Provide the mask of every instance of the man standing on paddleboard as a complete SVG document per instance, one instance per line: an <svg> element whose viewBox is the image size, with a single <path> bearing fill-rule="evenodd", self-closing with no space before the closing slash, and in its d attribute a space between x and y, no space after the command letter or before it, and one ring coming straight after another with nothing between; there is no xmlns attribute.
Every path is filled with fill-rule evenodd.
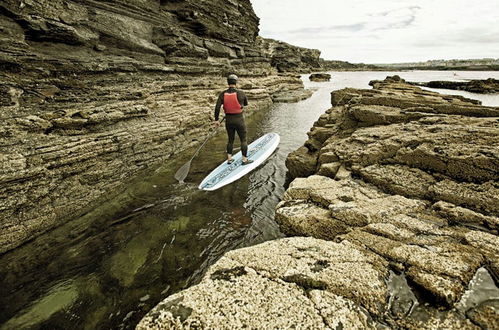
<svg viewBox="0 0 499 330"><path fill-rule="evenodd" d="M222 105L225 113L225 123L228 137L227 152L227 163L231 164L233 161L232 154L236 131L241 142L242 164L245 165L252 163L254 161L247 158L248 147L246 137L246 127L242 111L244 106L248 106L248 101L244 92L236 88L238 77L234 74L230 74L227 79L229 87L228 89L220 93L215 108L215 120L214 124L217 128L220 125L219 116Z"/></svg>

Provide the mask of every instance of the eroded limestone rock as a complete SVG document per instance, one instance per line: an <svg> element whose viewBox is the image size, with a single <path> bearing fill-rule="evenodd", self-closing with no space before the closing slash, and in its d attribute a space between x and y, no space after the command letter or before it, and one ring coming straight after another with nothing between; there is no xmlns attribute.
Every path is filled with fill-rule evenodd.
<svg viewBox="0 0 499 330"><path fill-rule="evenodd" d="M377 314L383 313L383 304L388 294L385 279L388 275L384 261L374 254L347 243L335 243L309 238L287 238L261 244L261 245L229 252L211 267L201 283L166 299L144 317L136 329L151 329L188 328L195 325L204 328L278 328L297 327L324 329L342 325L355 329L374 328L375 324L367 310Z"/></svg>
<svg viewBox="0 0 499 330"><path fill-rule="evenodd" d="M498 263L497 236L499 156L497 152L499 144L498 108L481 106L464 98L440 95L408 85L399 76L372 83L374 90L346 89L332 93L332 108L319 118L309 133L310 138L300 150L300 154L319 153L315 173L301 172L290 185L276 211L276 218L284 232L355 244L377 254L389 262L392 269L403 273L412 289L421 292L431 304L446 309L445 313L427 315L427 325L417 320L422 310L409 313L394 323L410 328L460 326L466 328L475 328L475 324L491 324L496 311L493 302L467 313L467 318L454 311L478 269L484 265L497 281ZM305 163L291 153L287 161L292 176ZM340 175L334 173L340 169L347 173Z"/></svg>
<svg viewBox="0 0 499 330"><path fill-rule="evenodd" d="M317 153L311 152L305 147L302 147L291 153L286 160L286 165L288 169L293 177L299 177L306 176L310 175L314 173L317 165Z"/></svg>

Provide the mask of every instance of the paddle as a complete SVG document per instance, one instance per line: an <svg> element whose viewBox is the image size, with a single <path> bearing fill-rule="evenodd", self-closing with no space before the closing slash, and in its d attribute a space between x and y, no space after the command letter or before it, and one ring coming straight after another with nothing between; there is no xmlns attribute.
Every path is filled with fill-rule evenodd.
<svg viewBox="0 0 499 330"><path fill-rule="evenodd" d="M218 127L215 127L205 140L196 151L189 161L184 164L183 166L178 169L174 176L175 179L179 181L179 183L183 183L189 172L192 160L195 158L201 149L207 142L216 132ZM222 123L225 119L225 117L219 122Z"/></svg>

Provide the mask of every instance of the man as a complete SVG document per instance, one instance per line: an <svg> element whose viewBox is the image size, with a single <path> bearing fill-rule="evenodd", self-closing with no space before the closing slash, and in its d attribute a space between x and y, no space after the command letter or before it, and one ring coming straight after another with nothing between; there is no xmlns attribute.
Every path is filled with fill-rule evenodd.
<svg viewBox="0 0 499 330"><path fill-rule="evenodd" d="M220 124L219 119L220 108L223 107L225 114L225 123L228 137L227 152L227 163L230 164L233 162L232 154L236 131L241 142L242 164L245 165L252 163L254 161L247 158L248 147L246 137L246 127L242 111L244 106L248 106L248 101L244 92L236 88L238 77L234 74L230 74L227 79L229 87L228 89L220 93L215 108L215 120L214 124L217 128Z"/></svg>

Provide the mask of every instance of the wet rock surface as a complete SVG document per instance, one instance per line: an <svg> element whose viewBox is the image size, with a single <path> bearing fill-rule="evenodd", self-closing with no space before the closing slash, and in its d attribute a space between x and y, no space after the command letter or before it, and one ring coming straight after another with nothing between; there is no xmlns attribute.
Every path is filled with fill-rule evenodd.
<svg viewBox="0 0 499 330"><path fill-rule="evenodd" d="M276 41L266 41L258 37L258 20L249 1L213 1L209 3L193 1L68 1L20 1L9 0L1 2L0 27L0 66L2 70L0 84L0 253L16 247L40 234L87 212L104 200L123 183L151 165L165 161L206 137L218 93L226 87L225 75L233 71L241 77L240 86L247 93L250 104L245 110L247 115L274 102L291 102L310 96L310 92L304 92L300 78L284 71L311 67L318 64L320 52L300 48L301 56L291 59L292 65L286 65L286 57L275 58L281 53L272 51ZM279 44L280 48L293 54L295 47L287 44Z"/></svg>

